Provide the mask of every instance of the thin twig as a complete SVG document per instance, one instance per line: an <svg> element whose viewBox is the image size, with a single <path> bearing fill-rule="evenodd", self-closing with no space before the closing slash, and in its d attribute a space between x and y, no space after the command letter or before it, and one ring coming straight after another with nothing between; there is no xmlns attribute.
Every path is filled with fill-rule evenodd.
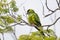
<svg viewBox="0 0 60 40"><path fill-rule="evenodd" d="M16 26L16 25L25 25L26 24L30 26L32 26L32 25L30 25L29 23L22 19L21 19L22 21L20 23L16 23L12 25L11 26ZM21 24L21 23L25 23L25 24ZM10 26L10 25L9 25Z"/></svg>
<svg viewBox="0 0 60 40"><path fill-rule="evenodd" d="M25 6L23 6L23 10L25 11L26 14Z"/></svg>
<svg viewBox="0 0 60 40"><path fill-rule="evenodd" d="M49 25L43 25L43 27L49 26L49 27L55 24L60 18L60 17L58 17L55 22Z"/></svg>
<svg viewBox="0 0 60 40"><path fill-rule="evenodd" d="M54 10L53 11L50 9L49 8L47 5L47 0L46 1L46 3L45 3L48 10L52 12L53 13L51 13L47 15L44 16L47 17L51 15L57 11L58 10L60 9L58 8L57 8ZM58 1L56 0L57 4L59 5Z"/></svg>
<svg viewBox="0 0 60 40"><path fill-rule="evenodd" d="M56 31L56 25L54 25L54 34L56 37L57 40ZM54 20L56 20L56 12L54 16L55 17Z"/></svg>
<svg viewBox="0 0 60 40"><path fill-rule="evenodd" d="M28 0L26 0L22 3L21 3L20 7L24 5L27 1Z"/></svg>
<svg viewBox="0 0 60 40"><path fill-rule="evenodd" d="M54 11L50 9L47 5L47 0L46 1L46 3L45 4L48 10L52 12Z"/></svg>
<svg viewBox="0 0 60 40"><path fill-rule="evenodd" d="M58 6L59 8L59 4L58 0L56 0Z"/></svg>
<svg viewBox="0 0 60 40"><path fill-rule="evenodd" d="M14 28L14 32L13 33L16 39L17 40L17 38L15 32L15 26ZM12 16L10 17L13 17L15 22L17 23L14 17Z"/></svg>
<svg viewBox="0 0 60 40"><path fill-rule="evenodd" d="M4 40L4 33L2 33L2 36L3 40Z"/></svg>
<svg viewBox="0 0 60 40"><path fill-rule="evenodd" d="M44 10L44 6L41 0L40 1L42 5L43 12L42 12L45 17Z"/></svg>
<svg viewBox="0 0 60 40"><path fill-rule="evenodd" d="M1 27L6 27L4 26L0 24Z"/></svg>
<svg viewBox="0 0 60 40"><path fill-rule="evenodd" d="M13 18L15 23L17 23L16 18L13 14L12 10L9 8L9 7L8 5L9 11L9 15ZM16 40L17 40L17 38L15 32L15 26L14 28L13 35L14 35ZM11 10L11 14L10 12Z"/></svg>
<svg viewBox="0 0 60 40"><path fill-rule="evenodd" d="M42 27L47 27L48 26L49 27L55 24L60 18L59 16L55 21L56 22L51 23L53 24L47 25L42 25ZM34 26L32 25L31 25L24 20L22 19L23 22L24 23L30 26ZM21 23L17 23L13 26L20 24ZM25 24L22 24L22 26L23 25Z"/></svg>
<svg viewBox="0 0 60 40"><path fill-rule="evenodd" d="M26 17L27 17L27 12L26 14L25 6L23 6L23 9L26 15L26 16L24 14L22 15Z"/></svg>
<svg viewBox="0 0 60 40"><path fill-rule="evenodd" d="M13 34L16 40L18 40L15 33L15 29L14 30ZM15 27L14 27L15 28Z"/></svg>
<svg viewBox="0 0 60 40"><path fill-rule="evenodd" d="M47 15L44 16L47 17L51 15L57 11L58 10L60 9L58 8L56 9L51 13Z"/></svg>
<svg viewBox="0 0 60 40"><path fill-rule="evenodd" d="M59 1L59 10L60 8L60 0Z"/></svg>

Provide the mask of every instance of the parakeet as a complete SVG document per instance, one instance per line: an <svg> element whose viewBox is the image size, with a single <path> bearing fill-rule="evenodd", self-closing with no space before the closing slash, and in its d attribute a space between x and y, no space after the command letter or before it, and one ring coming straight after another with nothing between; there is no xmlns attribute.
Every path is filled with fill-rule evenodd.
<svg viewBox="0 0 60 40"><path fill-rule="evenodd" d="M32 9L28 9L27 12L27 16L29 24L32 25L37 26L35 28L39 31L44 35L43 30L43 28L40 22L39 15L38 17L37 13L34 13L36 12Z"/></svg>

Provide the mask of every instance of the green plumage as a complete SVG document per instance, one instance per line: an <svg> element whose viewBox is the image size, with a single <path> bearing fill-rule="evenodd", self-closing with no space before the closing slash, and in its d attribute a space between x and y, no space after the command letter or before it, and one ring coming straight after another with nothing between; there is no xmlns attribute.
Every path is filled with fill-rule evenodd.
<svg viewBox="0 0 60 40"><path fill-rule="evenodd" d="M43 30L43 28L40 22L39 16L37 15L38 14L33 11L35 10L29 9L27 12L28 17L28 21L30 25L33 25L38 27L34 27L39 31L42 32Z"/></svg>
<svg viewBox="0 0 60 40"><path fill-rule="evenodd" d="M33 24L37 26L41 26L41 25L38 15L35 13L30 14L28 16L28 20L30 24Z"/></svg>

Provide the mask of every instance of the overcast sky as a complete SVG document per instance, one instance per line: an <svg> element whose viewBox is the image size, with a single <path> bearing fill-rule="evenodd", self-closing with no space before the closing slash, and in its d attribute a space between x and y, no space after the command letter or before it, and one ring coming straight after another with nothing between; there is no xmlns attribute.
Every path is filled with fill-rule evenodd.
<svg viewBox="0 0 60 40"><path fill-rule="evenodd" d="M54 16L56 12L56 18L58 18L60 15L57 13L60 13L59 11L55 12L54 14L46 18L45 19L42 13L43 13L42 9L43 11L42 6L42 5L40 1L41 0L16 0L18 8L19 8L19 12L18 10L17 14L21 14L24 20L27 21L27 18L24 16L22 15L25 15L26 12L24 12L28 10L28 9L32 9L37 13L40 18L40 20L42 24L42 25L51 24L55 21ZM36 29L27 25L23 26L17 25L16 28L16 34L18 38L19 36L20 35L25 34L29 34L30 32L31 31L38 31ZM55 0L49 0L48 3L49 8L53 10L57 8L57 5ZM56 24L55 27L55 31L58 37L59 35L60 37L60 31L59 33L60 28L60 26L59 28L60 24L59 21L60 23L60 19ZM11 34L7 33L7 35L5 32L5 40L13 40L13 36L12 38ZM45 4L45 0L42 0L43 4L45 7L44 6L45 10L45 13L44 11L45 15L46 15L52 12L49 12L46 8ZM54 30L54 26L50 26L52 27L50 28ZM25 11L24 11L23 6L25 7ZM24 5L22 5L22 4L23 4ZM52 20L51 21L51 19L52 19ZM31 30L31 29L32 29L33 30ZM9 36L8 37L8 35L9 35Z"/></svg>

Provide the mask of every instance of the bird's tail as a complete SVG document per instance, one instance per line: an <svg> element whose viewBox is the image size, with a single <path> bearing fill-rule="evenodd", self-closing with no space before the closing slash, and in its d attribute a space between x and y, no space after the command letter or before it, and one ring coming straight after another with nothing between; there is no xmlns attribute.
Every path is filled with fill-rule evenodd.
<svg viewBox="0 0 60 40"><path fill-rule="evenodd" d="M37 29L44 37L45 35L43 31L43 27L37 27L35 26L36 30Z"/></svg>

